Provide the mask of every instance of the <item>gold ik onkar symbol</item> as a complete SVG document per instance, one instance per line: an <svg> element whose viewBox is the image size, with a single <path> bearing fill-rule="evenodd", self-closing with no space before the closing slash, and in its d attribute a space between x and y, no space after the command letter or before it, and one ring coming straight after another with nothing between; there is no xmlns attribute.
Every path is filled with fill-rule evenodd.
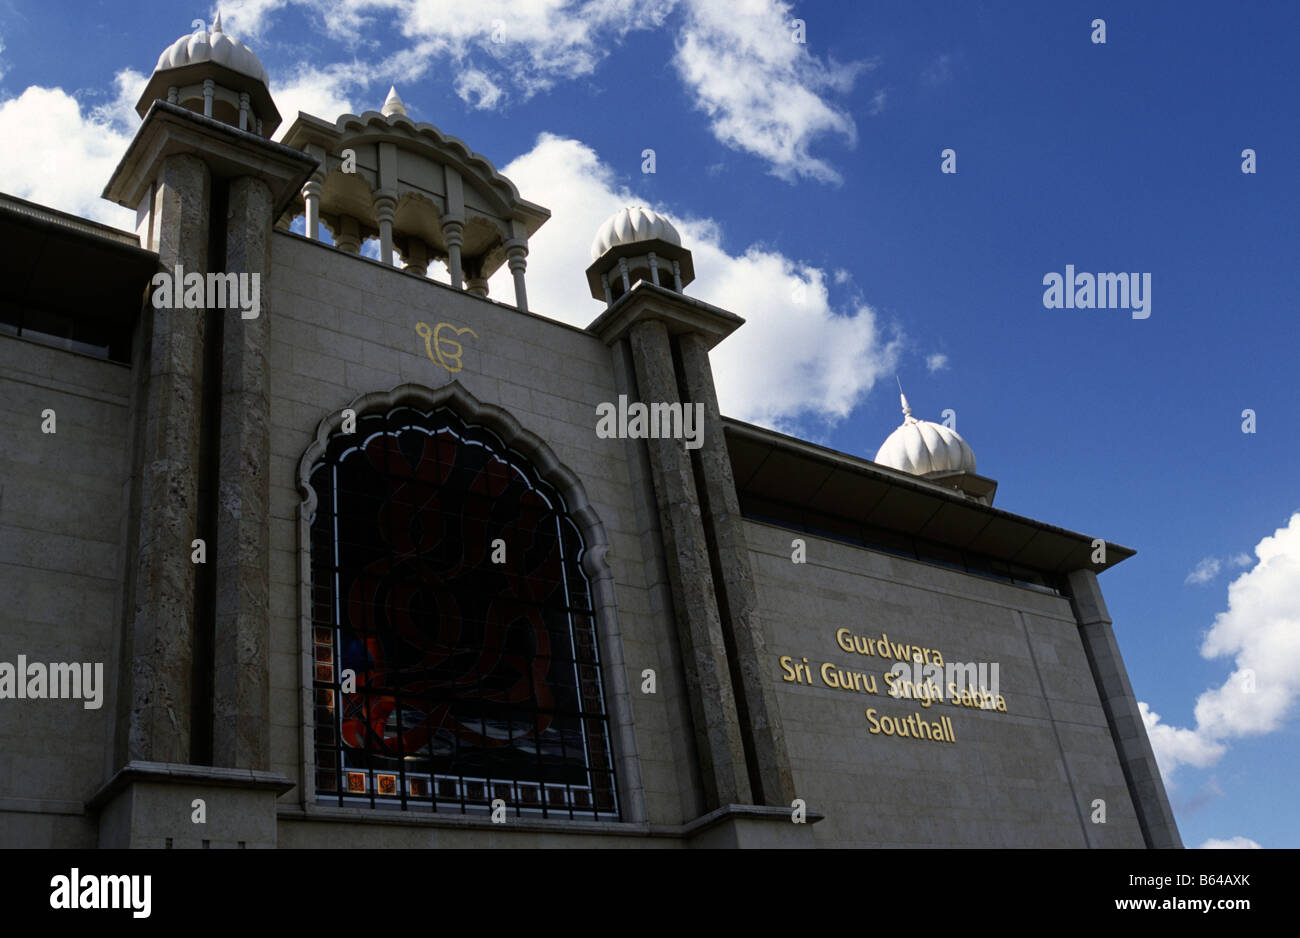
<svg viewBox="0 0 1300 938"><path fill-rule="evenodd" d="M463 345L453 338L441 336L444 328L452 331L457 336L467 333L477 339L477 334L469 327L458 328L447 322L440 322L432 330L425 322L416 322L415 329L424 340L428 357L452 373L462 370Z"/></svg>

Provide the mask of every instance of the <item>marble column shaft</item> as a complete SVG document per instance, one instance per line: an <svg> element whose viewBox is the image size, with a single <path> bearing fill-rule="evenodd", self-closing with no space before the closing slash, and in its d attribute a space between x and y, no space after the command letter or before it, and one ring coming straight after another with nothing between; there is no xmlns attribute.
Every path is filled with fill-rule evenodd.
<svg viewBox="0 0 1300 938"><path fill-rule="evenodd" d="M704 524L714 544L721 581L718 596L724 628L731 633L737 694L753 756L751 775L760 790L754 793L757 802L788 806L796 795L784 733L774 689L764 676L770 663L762 627L757 615L757 601L748 549L706 342L700 335L692 333L677 337L683 373L682 393L689 406L698 402L704 405L703 445L695 452L704 504Z"/></svg>
<svg viewBox="0 0 1300 938"><path fill-rule="evenodd" d="M191 558L199 512L197 483L201 428L205 311L182 308L177 295L172 308L156 309L146 302L142 313L151 319L146 378L141 393L144 426L139 465L140 514L129 631L129 713L127 721L126 759L153 762L184 763L190 760L192 735L192 664L197 642L193 600L197 569ZM186 273L204 273L207 267L211 178L207 166L195 156L180 154L165 158L158 175L156 207L160 267L171 276L179 263ZM184 285L174 284L176 294Z"/></svg>
<svg viewBox="0 0 1300 938"><path fill-rule="evenodd" d="M212 314L224 316L220 403L217 532L215 557L217 582L214 643L213 760L215 766L261 770L270 769L269 650L269 529L270 409L267 356L270 339L267 278L270 270L271 190L262 180L243 176L230 182L225 245L226 271L260 277L260 311L258 317L246 320L237 306Z"/></svg>
<svg viewBox="0 0 1300 938"><path fill-rule="evenodd" d="M716 604L708 549L690 456L682 439L646 439L672 592L679 639L681 644L707 809L752 801L748 774L721 621ZM633 326L629 334L641 402L680 402L668 333L662 321L647 320Z"/></svg>

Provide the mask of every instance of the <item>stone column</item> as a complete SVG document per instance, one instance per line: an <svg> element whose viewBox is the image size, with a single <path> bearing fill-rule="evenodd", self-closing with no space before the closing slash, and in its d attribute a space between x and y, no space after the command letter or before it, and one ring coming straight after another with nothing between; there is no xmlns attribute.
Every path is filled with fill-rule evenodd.
<svg viewBox="0 0 1300 938"><path fill-rule="evenodd" d="M205 311L183 309L176 294L173 308L156 309L146 303L143 314L148 318L148 353L140 398L144 428L138 471L140 502L132 603L128 610L129 712L127 716L126 760L185 764L191 755L192 691L191 671L196 642L193 599L197 569L191 559L199 512L197 484L201 426ZM207 266L211 177L206 164L190 154L167 156L157 178L157 232L160 266L172 277L178 263L185 272L204 274Z"/></svg>
<svg viewBox="0 0 1300 938"><path fill-rule="evenodd" d="M764 675L769 662L763 630L757 616L757 602L747 543L705 339L693 333L677 337L682 369L684 406L703 403L703 444L692 456L702 497L703 520L721 580L718 598L723 624L731 638L732 674L740 722L747 741L756 803L789 806L796 795L776 693Z"/></svg>
<svg viewBox="0 0 1300 938"><path fill-rule="evenodd" d="M216 312L224 316L220 400L217 539L215 557L217 582L214 644L213 758L215 766L261 770L270 769L269 607L269 531L270 411L267 360L270 332L268 310L272 197L269 187L259 179L241 176L230 183L226 235L226 271L259 278L260 309L254 319L237 307Z"/></svg>
<svg viewBox="0 0 1300 938"><path fill-rule="evenodd" d="M390 194L380 193L375 196L373 204L380 235L380 258L384 264L392 266L393 261L393 245L392 224L395 216L396 198Z"/></svg>
<svg viewBox="0 0 1300 938"><path fill-rule="evenodd" d="M441 225L448 252L448 267L451 285L456 289L462 289L462 282L463 278L461 249L463 241L464 222L455 218L446 218Z"/></svg>
<svg viewBox="0 0 1300 938"><path fill-rule="evenodd" d="M528 312L525 280L524 276L526 267L527 243L516 239L512 239L505 244L509 268L513 276L516 301L516 306L521 311Z"/></svg>
<svg viewBox="0 0 1300 938"><path fill-rule="evenodd" d="M302 192L305 204L305 236L312 240L319 240L319 202L322 185L320 174L315 174L303 187Z"/></svg>
<svg viewBox="0 0 1300 938"><path fill-rule="evenodd" d="M340 215L338 221L338 230L335 235L335 246L349 253L356 254L360 252L361 241L358 221L355 217L347 215Z"/></svg>
<svg viewBox="0 0 1300 938"><path fill-rule="evenodd" d="M655 252L652 251L648 253L648 259L652 283L657 286L660 284L658 273L657 258Z"/></svg>
<svg viewBox="0 0 1300 938"><path fill-rule="evenodd" d="M734 803L751 803L751 791L722 627L714 597L714 582L690 456L682 440L660 438L646 440L684 663L707 811ZM640 399L646 403L675 403L679 398L667 328L658 320L645 320L631 327L629 336Z"/></svg>
<svg viewBox="0 0 1300 938"><path fill-rule="evenodd" d="M407 239L404 255L405 270L421 276L426 275L429 257L426 244L422 239L412 236Z"/></svg>
<svg viewBox="0 0 1300 938"><path fill-rule="evenodd" d="M239 94L239 130L248 131L250 96L246 91Z"/></svg>
<svg viewBox="0 0 1300 938"><path fill-rule="evenodd" d="M1080 569L1069 574L1068 583L1071 599L1081 638L1093 675L1145 841L1150 848L1179 848L1183 846L1151 746L1112 628L1112 623L1095 574L1091 569Z"/></svg>
<svg viewBox="0 0 1300 938"><path fill-rule="evenodd" d="M203 92L204 104L203 115L207 117L212 117L213 113L214 79L205 79L203 82Z"/></svg>

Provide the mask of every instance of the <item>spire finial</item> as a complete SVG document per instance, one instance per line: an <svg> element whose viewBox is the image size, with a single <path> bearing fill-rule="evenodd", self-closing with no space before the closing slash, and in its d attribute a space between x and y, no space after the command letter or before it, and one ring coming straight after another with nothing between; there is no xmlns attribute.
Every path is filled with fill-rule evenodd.
<svg viewBox="0 0 1300 938"><path fill-rule="evenodd" d="M222 33L223 29L220 9L218 9L214 19L211 32L214 33Z"/></svg>
<svg viewBox="0 0 1300 938"><path fill-rule="evenodd" d="M395 86L390 86L390 90L381 109L381 113L386 117L390 117L396 115L403 116L407 116L407 112L403 102L396 91Z"/></svg>
<svg viewBox="0 0 1300 938"><path fill-rule="evenodd" d="M912 412L910 406L904 393L901 384L901 380L896 374L896 378L900 391L900 399L902 407L902 411L905 417L912 417Z"/></svg>

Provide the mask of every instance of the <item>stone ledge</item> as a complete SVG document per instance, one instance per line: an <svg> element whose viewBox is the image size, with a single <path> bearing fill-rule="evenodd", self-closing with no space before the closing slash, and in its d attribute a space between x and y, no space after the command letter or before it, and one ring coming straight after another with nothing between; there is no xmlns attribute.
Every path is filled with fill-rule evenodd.
<svg viewBox="0 0 1300 938"><path fill-rule="evenodd" d="M92 811L99 809L130 784L140 782L186 785L202 785L215 787L273 791L279 796L293 789L296 784L285 776L271 772L184 764L132 761L121 768L86 801L86 809Z"/></svg>
<svg viewBox="0 0 1300 938"><path fill-rule="evenodd" d="M414 814L406 811L331 807L315 805L278 805L277 819L334 823L368 824L504 832L513 831L562 835L600 835L626 837L651 837L675 839L690 839L714 828L739 822L779 823L792 825L789 809L784 807L733 804L724 806L680 825L653 825L641 822L534 819L511 816L505 825L493 823L489 818L456 814ZM807 816L809 825L824 819L824 815L809 811Z"/></svg>
<svg viewBox="0 0 1300 938"><path fill-rule="evenodd" d="M456 814L416 814L406 811L359 808L344 808L313 805L279 805L276 818L312 821L481 830L486 831L524 831L532 833L572 834L624 836L647 836L653 833L648 824L617 821L593 821L538 819L511 816L505 825L494 823L488 818Z"/></svg>

